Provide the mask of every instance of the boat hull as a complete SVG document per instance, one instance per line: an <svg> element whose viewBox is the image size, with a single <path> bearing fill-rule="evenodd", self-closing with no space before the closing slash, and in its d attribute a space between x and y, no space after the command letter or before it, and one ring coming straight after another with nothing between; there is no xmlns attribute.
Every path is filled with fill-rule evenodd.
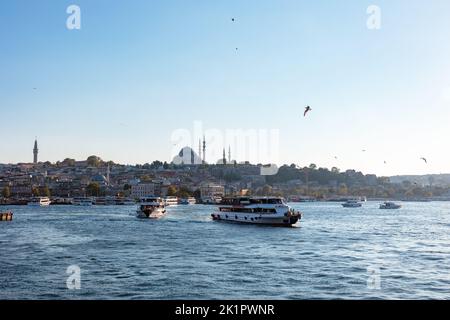
<svg viewBox="0 0 450 320"><path fill-rule="evenodd" d="M385 210L396 210L401 209L401 206L389 207L384 206L380 206L380 209Z"/></svg>
<svg viewBox="0 0 450 320"><path fill-rule="evenodd" d="M46 207L50 205L50 203L40 203L42 204L36 203L28 203L27 205L31 207Z"/></svg>
<svg viewBox="0 0 450 320"><path fill-rule="evenodd" d="M345 208L361 208L362 206L362 204L358 204L356 205L352 204L352 205L347 204L343 204L341 205Z"/></svg>
<svg viewBox="0 0 450 320"><path fill-rule="evenodd" d="M236 223L263 225L277 226L290 227L294 226L301 218L301 214L295 215L288 215L288 216L276 214L260 214L227 212L216 212L211 215L214 221L220 221Z"/></svg>
<svg viewBox="0 0 450 320"><path fill-rule="evenodd" d="M161 218L166 214L166 210L164 209L156 209L152 210L137 210L136 215L137 218L142 219L157 219Z"/></svg>

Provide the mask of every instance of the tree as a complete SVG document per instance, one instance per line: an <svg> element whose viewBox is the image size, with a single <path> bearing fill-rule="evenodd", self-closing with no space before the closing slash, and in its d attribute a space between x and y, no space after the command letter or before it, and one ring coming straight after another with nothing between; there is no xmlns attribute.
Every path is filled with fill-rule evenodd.
<svg viewBox="0 0 450 320"><path fill-rule="evenodd" d="M262 189L262 191L263 195L268 196L270 196L272 192L272 187L269 185L265 185Z"/></svg>
<svg viewBox="0 0 450 320"><path fill-rule="evenodd" d="M89 196L99 196L100 192L100 187L98 183L91 183L86 187L86 191L88 195Z"/></svg>
<svg viewBox="0 0 450 320"><path fill-rule="evenodd" d="M193 193L186 187L180 187L177 193L177 196L180 198L187 198L191 196L192 196Z"/></svg>
<svg viewBox="0 0 450 320"><path fill-rule="evenodd" d="M62 162L65 166L74 167L76 162L74 159L66 158L66 160L65 158L63 162Z"/></svg>
<svg viewBox="0 0 450 320"><path fill-rule="evenodd" d="M338 194L342 196L346 196L348 193L348 189L345 183L344 183L340 185L338 190Z"/></svg>
<svg viewBox="0 0 450 320"><path fill-rule="evenodd" d="M46 197L50 197L51 195L51 193L48 187L46 186L42 188L41 193L42 195Z"/></svg>
<svg viewBox="0 0 450 320"><path fill-rule="evenodd" d="M141 182L150 182L152 181L152 177L148 175L144 175L140 177Z"/></svg>
<svg viewBox="0 0 450 320"><path fill-rule="evenodd" d="M169 186L167 192L167 196L176 196L177 194L177 190L174 186L170 185L172 186Z"/></svg>
<svg viewBox="0 0 450 320"><path fill-rule="evenodd" d="M153 161L151 165L150 164L151 169L159 169L162 165L163 167L163 162L159 161Z"/></svg>
<svg viewBox="0 0 450 320"><path fill-rule="evenodd" d="M11 195L10 187L9 186L5 186L2 191L2 196L5 198L9 198Z"/></svg>
<svg viewBox="0 0 450 320"><path fill-rule="evenodd" d="M317 165L312 163L312 164L309 165L309 169L314 170L317 168Z"/></svg>
<svg viewBox="0 0 450 320"><path fill-rule="evenodd" d="M32 195L36 197L39 197L40 195L40 193L39 188L33 187L32 190Z"/></svg>
<svg viewBox="0 0 450 320"><path fill-rule="evenodd" d="M102 159L94 155L93 156L89 156L87 159L87 164L90 166L94 167L98 167L101 163Z"/></svg>
<svg viewBox="0 0 450 320"><path fill-rule="evenodd" d="M194 197L198 199L202 198L201 197L201 191L200 189L196 189L193 194Z"/></svg>

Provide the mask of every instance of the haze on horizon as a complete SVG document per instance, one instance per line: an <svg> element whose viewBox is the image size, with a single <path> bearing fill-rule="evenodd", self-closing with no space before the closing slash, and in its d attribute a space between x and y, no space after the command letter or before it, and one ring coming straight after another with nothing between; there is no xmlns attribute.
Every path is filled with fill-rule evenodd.
<svg viewBox="0 0 450 320"><path fill-rule="evenodd" d="M312 163L322 167L358 170L379 175L450 173L450 152L448 146L450 111L450 2L445 0L349 1L344 2L281 0L218 1L210 2L171 0L119 2L79 0L74 3L81 8L81 30L68 30L66 9L72 2L10 0L0 2L0 116L3 134L0 140L0 163L31 162L34 137L38 136L40 161L56 162L68 157L82 160L92 155L124 164L148 163L154 160L171 161L174 152L173 132L180 129L192 130L196 121L201 121L205 130L250 129L279 129L280 142L276 163L306 166ZM381 8L381 30L367 29L367 7L374 4ZM313 109L305 119L302 110L309 104ZM193 135L191 147L196 151L199 137ZM233 153L237 162L246 160ZM421 161L421 157L428 158L428 165Z"/></svg>

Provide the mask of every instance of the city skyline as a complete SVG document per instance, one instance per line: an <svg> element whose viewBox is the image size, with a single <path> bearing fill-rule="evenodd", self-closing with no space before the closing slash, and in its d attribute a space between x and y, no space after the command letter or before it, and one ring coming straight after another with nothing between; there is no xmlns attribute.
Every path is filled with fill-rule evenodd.
<svg viewBox="0 0 450 320"><path fill-rule="evenodd" d="M450 133L447 123L450 116L450 64L447 58L450 54L446 31L450 29L450 3L438 0L433 7L419 1L376 1L382 12L381 30L371 30L366 27L368 2L350 1L345 4L331 4L325 1L302 3L295 1L234 1L186 4L175 0L177 10L171 10L171 5L161 1L108 4L104 1L77 1L82 13L81 30L68 30L65 25L67 3L17 1L0 4L0 30L5 50L0 50L0 59L4 64L0 78L1 115L6 138L0 140L0 163L30 162L30 141L38 135L40 161L60 161L67 157L82 160L93 154L123 164L147 163L154 160L171 161L174 151L173 132L180 129L192 130L195 121L202 121L205 130L252 129L279 130L279 149L276 163L335 167L380 175L448 173L450 160L446 138ZM188 146L197 151L198 137L193 136ZM314 109L304 118L303 109L308 104ZM224 142L216 159L222 158L222 149L230 146ZM428 158L428 165L421 161L421 157Z"/></svg>

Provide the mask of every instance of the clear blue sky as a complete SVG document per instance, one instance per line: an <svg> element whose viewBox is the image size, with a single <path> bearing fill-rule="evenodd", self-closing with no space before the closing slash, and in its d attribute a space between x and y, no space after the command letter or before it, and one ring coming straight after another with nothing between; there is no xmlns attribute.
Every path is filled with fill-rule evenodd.
<svg viewBox="0 0 450 320"><path fill-rule="evenodd" d="M236 0L201 1L197 0L112 1L98 0L57 1L4 0L0 2L0 114L2 126L0 145L0 163L31 162L34 136L38 136L41 160L57 161L69 157L79 159L95 154L107 160L131 164L171 159L173 148L172 133L179 128L193 129L194 121L201 121L206 129L279 129L281 144L274 160L279 162L355 169L382 175L450 172L450 0L421 1L417 0L364 1ZM81 30L70 31L66 28L67 8L71 3L81 7ZM367 6L377 4L382 10L381 31L366 28ZM302 116L304 105L311 105L313 110L306 119ZM429 159L427 166L420 159L423 155ZM238 161L247 160L235 154Z"/></svg>

